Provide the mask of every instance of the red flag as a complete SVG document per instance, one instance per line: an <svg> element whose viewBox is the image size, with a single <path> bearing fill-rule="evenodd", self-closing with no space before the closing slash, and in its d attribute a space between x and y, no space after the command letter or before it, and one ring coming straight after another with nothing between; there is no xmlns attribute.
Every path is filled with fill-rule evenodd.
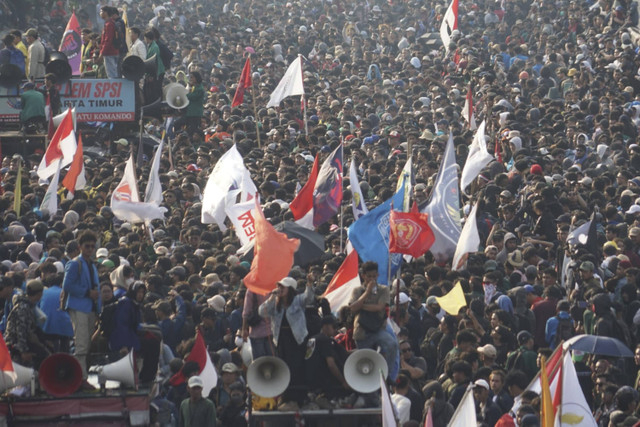
<svg viewBox="0 0 640 427"><path fill-rule="evenodd" d="M78 135L77 149L70 168L62 182L62 184L71 194L75 194L76 189L80 189L84 187L85 180L84 177L84 168L83 149L81 135Z"/></svg>
<svg viewBox="0 0 640 427"><path fill-rule="evenodd" d="M337 312L340 308L349 302L353 289L361 285L358 272L358 256L357 251L353 250L348 253L342 264L336 272L326 289L323 295L329 302L333 312Z"/></svg>
<svg viewBox="0 0 640 427"><path fill-rule="evenodd" d="M309 178L306 183L294 199L290 204L289 207L294 216L294 219L297 221L301 219L313 209L313 195L319 171L319 157L316 155Z"/></svg>
<svg viewBox="0 0 640 427"><path fill-rule="evenodd" d="M217 385L218 377L216 371L209 354L204 340L199 329L197 331L196 340L189 355L184 360L185 362L194 361L199 365L199 375L203 381L203 394L208 396L211 390ZM180 371L172 376L169 382L171 385L176 386L186 381L182 371Z"/></svg>
<svg viewBox="0 0 640 427"><path fill-rule="evenodd" d="M265 295L275 289L277 282L287 276L293 264L294 254L301 242L297 239L290 239L283 233L277 232L274 228L266 219L256 197L256 211L254 215L255 227L255 235L254 256L249 273L244 277L244 285L253 292L258 294Z"/></svg>
<svg viewBox="0 0 640 427"><path fill-rule="evenodd" d="M247 57L245 64L242 71L238 85L235 91L234 97L231 106L232 108L242 104L244 98L244 94L246 89L252 87L252 81L251 68L250 57Z"/></svg>
<svg viewBox="0 0 640 427"><path fill-rule="evenodd" d="M389 252L407 254L416 257L420 257L431 247L435 240L434 234L428 223L428 214L418 212L417 205L414 203L412 210L406 213L391 210L389 219L390 229Z"/></svg>
<svg viewBox="0 0 640 427"><path fill-rule="evenodd" d="M11 357L3 337L0 333L0 377L4 377L7 376L14 383L16 379L16 375Z"/></svg>

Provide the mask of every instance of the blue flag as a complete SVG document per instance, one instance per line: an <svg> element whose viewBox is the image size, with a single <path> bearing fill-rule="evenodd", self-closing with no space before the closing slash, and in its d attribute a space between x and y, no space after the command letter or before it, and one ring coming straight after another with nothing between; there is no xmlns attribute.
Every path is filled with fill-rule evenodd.
<svg viewBox="0 0 640 427"><path fill-rule="evenodd" d="M378 265L378 283L388 285L389 242L389 219L392 203L396 206L402 206L404 198L404 186L401 186L391 199L386 201L360 218L349 227L348 232L349 239L363 261L375 261ZM400 266L402 261L402 255L395 253L391 255L391 271L390 275L393 276Z"/></svg>

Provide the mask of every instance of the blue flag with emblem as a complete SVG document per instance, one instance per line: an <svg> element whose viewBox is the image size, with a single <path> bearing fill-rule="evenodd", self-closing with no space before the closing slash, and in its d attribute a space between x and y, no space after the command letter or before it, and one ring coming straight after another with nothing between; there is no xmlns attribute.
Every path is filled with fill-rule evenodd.
<svg viewBox="0 0 640 427"><path fill-rule="evenodd" d="M402 261L402 255L397 253L389 254L389 220L392 204L396 206L402 206L404 198L404 185L403 184L392 197L363 216L351 225L348 230L348 237L353 246L363 261L375 261L378 265L378 283L388 285L388 275L393 276L400 266ZM388 270L389 258L391 254L391 270L390 275Z"/></svg>

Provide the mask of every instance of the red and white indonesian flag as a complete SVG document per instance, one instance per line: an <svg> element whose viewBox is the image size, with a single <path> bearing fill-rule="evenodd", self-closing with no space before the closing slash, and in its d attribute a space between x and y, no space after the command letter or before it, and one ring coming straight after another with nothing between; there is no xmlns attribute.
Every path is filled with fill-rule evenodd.
<svg viewBox="0 0 640 427"><path fill-rule="evenodd" d="M146 203L140 201L137 184L135 176L135 164L132 154L126 164L123 177L121 181L113 192L111 200L111 207L114 214L118 219L134 223L138 223L150 221L154 219L164 219L164 214L168 209L161 207L154 203Z"/></svg>
<svg viewBox="0 0 640 427"><path fill-rule="evenodd" d="M216 164L208 180L203 193L202 205L201 222L204 224L216 223L222 232L226 230L224 222L227 215L226 208L232 198L229 193L240 189L243 185L243 180L246 181L245 175L248 171L245 166L242 157L234 144L220 159ZM244 193L252 195L257 193L257 189L250 179L244 188ZM241 200L241 202L249 200L248 195L245 200Z"/></svg>
<svg viewBox="0 0 640 427"><path fill-rule="evenodd" d="M470 84L469 87L462 112L462 116L467 122L470 130L475 130L477 127L474 113L473 96L471 86Z"/></svg>
<svg viewBox="0 0 640 427"><path fill-rule="evenodd" d="M340 308L348 304L350 300L353 290L361 286L361 282L358 272L358 254L348 243L347 256L335 274L324 293L323 297L327 299L330 305L332 312L338 312Z"/></svg>
<svg viewBox="0 0 640 427"><path fill-rule="evenodd" d="M290 65L274 91L273 90L266 108L279 106L281 101L289 96L300 95L304 95L304 90L302 74L302 60L300 54Z"/></svg>
<svg viewBox="0 0 640 427"><path fill-rule="evenodd" d="M184 359L185 362L192 361L196 362L199 367L199 371L198 376L203 380L203 385L202 396L208 396L210 392L217 384L218 380L218 376L209 354L207 347L199 329L196 335L196 339L191 351ZM181 384L187 381L181 370L169 380L171 385L176 386Z"/></svg>
<svg viewBox="0 0 640 427"><path fill-rule="evenodd" d="M478 203L476 203L473 207L468 217L467 217L458 242L452 263L452 270L456 271L464 269L470 253L476 253L480 244L480 239L477 226L476 217Z"/></svg>
<svg viewBox="0 0 640 427"><path fill-rule="evenodd" d="M2 334L0 334L0 385L2 388L2 390L6 390L11 386L15 384L17 377L10 355Z"/></svg>
<svg viewBox="0 0 640 427"><path fill-rule="evenodd" d="M561 372L562 380L559 387L556 387L555 395L553 403L556 414L554 426L557 427L565 426L595 427L598 425L595 420L583 393L577 375L571 356L571 352L567 351L564 356Z"/></svg>
<svg viewBox="0 0 640 427"><path fill-rule="evenodd" d="M452 0L443 18L440 29L440 34L442 42L447 52L449 51L449 46L451 38L451 33L458 28L458 0Z"/></svg>
<svg viewBox="0 0 640 427"><path fill-rule="evenodd" d="M494 159L494 156L488 152L485 137L485 127L486 123L484 120L476 131L472 142L469 148L468 156L461 174L460 183L461 189L464 193L466 189L476 178L482 169Z"/></svg>
<svg viewBox="0 0 640 427"><path fill-rule="evenodd" d="M65 116L53 136L37 170L37 173L40 179L47 179L56 173L58 168L62 168L72 163L74 155L76 151L77 145L72 114L67 113Z"/></svg>

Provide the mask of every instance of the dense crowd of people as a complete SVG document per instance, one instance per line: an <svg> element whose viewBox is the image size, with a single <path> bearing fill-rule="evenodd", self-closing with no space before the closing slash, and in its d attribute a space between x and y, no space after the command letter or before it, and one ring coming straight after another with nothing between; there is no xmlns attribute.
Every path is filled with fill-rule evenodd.
<svg viewBox="0 0 640 427"><path fill-rule="evenodd" d="M186 85L190 104L167 133L173 144L160 161L166 220L154 220L150 227L119 221L109 206L110 195L120 179L134 139L115 134L103 141L85 140L85 146L98 145L108 154L85 159L87 187L72 199L61 189L59 211L49 215L38 210L46 190L35 172L42 154L6 156L2 161L0 296L4 309L0 328L15 363L36 367L52 352L73 352L87 377L89 365L117 359L132 350L144 360L141 383L163 382L153 419L160 424L245 426L247 363L242 348L250 343L254 357L277 355L287 361L292 383L279 402L281 410L377 405L356 395L345 380L342 368L349 351L378 346L389 365L389 380L401 425L419 425L430 407L434 426L446 426L469 384L473 387L479 425L539 425L540 397L526 387L560 342L583 333L617 338L636 353L635 361L593 355L575 356L582 390L600 426L634 425L639 419L640 321L638 286L640 267L640 86L636 4L624 0L503 2L475 1L458 5L458 26L446 47L440 43L439 29L448 3L415 1L359 2L347 0L295 1L279 4L256 0L223 3L203 0L157 4L147 1L113 4L102 2L76 12L82 26L82 77L115 78L126 55L136 55L157 65L140 81L141 103L153 101L170 81ZM235 144L259 189L265 215L272 224L293 220L288 206L308 178L316 153L322 161L338 144L343 144L345 165L354 158L365 203L371 208L390 198L409 155L413 161L412 198L422 209L428 202L450 132L453 137L457 163L463 168L474 133L461 112L470 90L476 123L486 122L487 151L495 156L459 199L465 215L476 202L481 247L468 258L466 268L453 272L450 263L436 263L429 252L404 264L393 287L378 285L376 263L361 263L361 282L348 305L333 313L321 296L345 257L346 229L355 219L348 207L316 230L325 238L326 253L309 265L297 266L265 297L247 290L242 283L252 264L236 253L241 246L233 230L201 223L202 191L217 160ZM59 41L70 12L58 1L47 16L10 12L12 2L3 2L1 63L17 63L29 79L44 79L44 50ZM285 99L278 108L265 108L270 95L290 63L302 54L306 110L297 96ZM219 374L219 384L204 397L198 365L183 361L193 347L197 329L202 334ZM460 282L468 305L457 314L443 312L436 298L446 294ZM230 106L247 56L251 58L253 86L239 107ZM23 167L20 214L13 210L19 164ZM160 137L164 123L154 118L145 130ZM572 232L592 220L587 239L571 237ZM143 186L151 164L145 161L137 170ZM350 202L349 179L344 176L344 203ZM518 395L523 398L516 414L509 413ZM43 91L56 90L54 75ZM24 92L37 89L29 82Z"/></svg>

